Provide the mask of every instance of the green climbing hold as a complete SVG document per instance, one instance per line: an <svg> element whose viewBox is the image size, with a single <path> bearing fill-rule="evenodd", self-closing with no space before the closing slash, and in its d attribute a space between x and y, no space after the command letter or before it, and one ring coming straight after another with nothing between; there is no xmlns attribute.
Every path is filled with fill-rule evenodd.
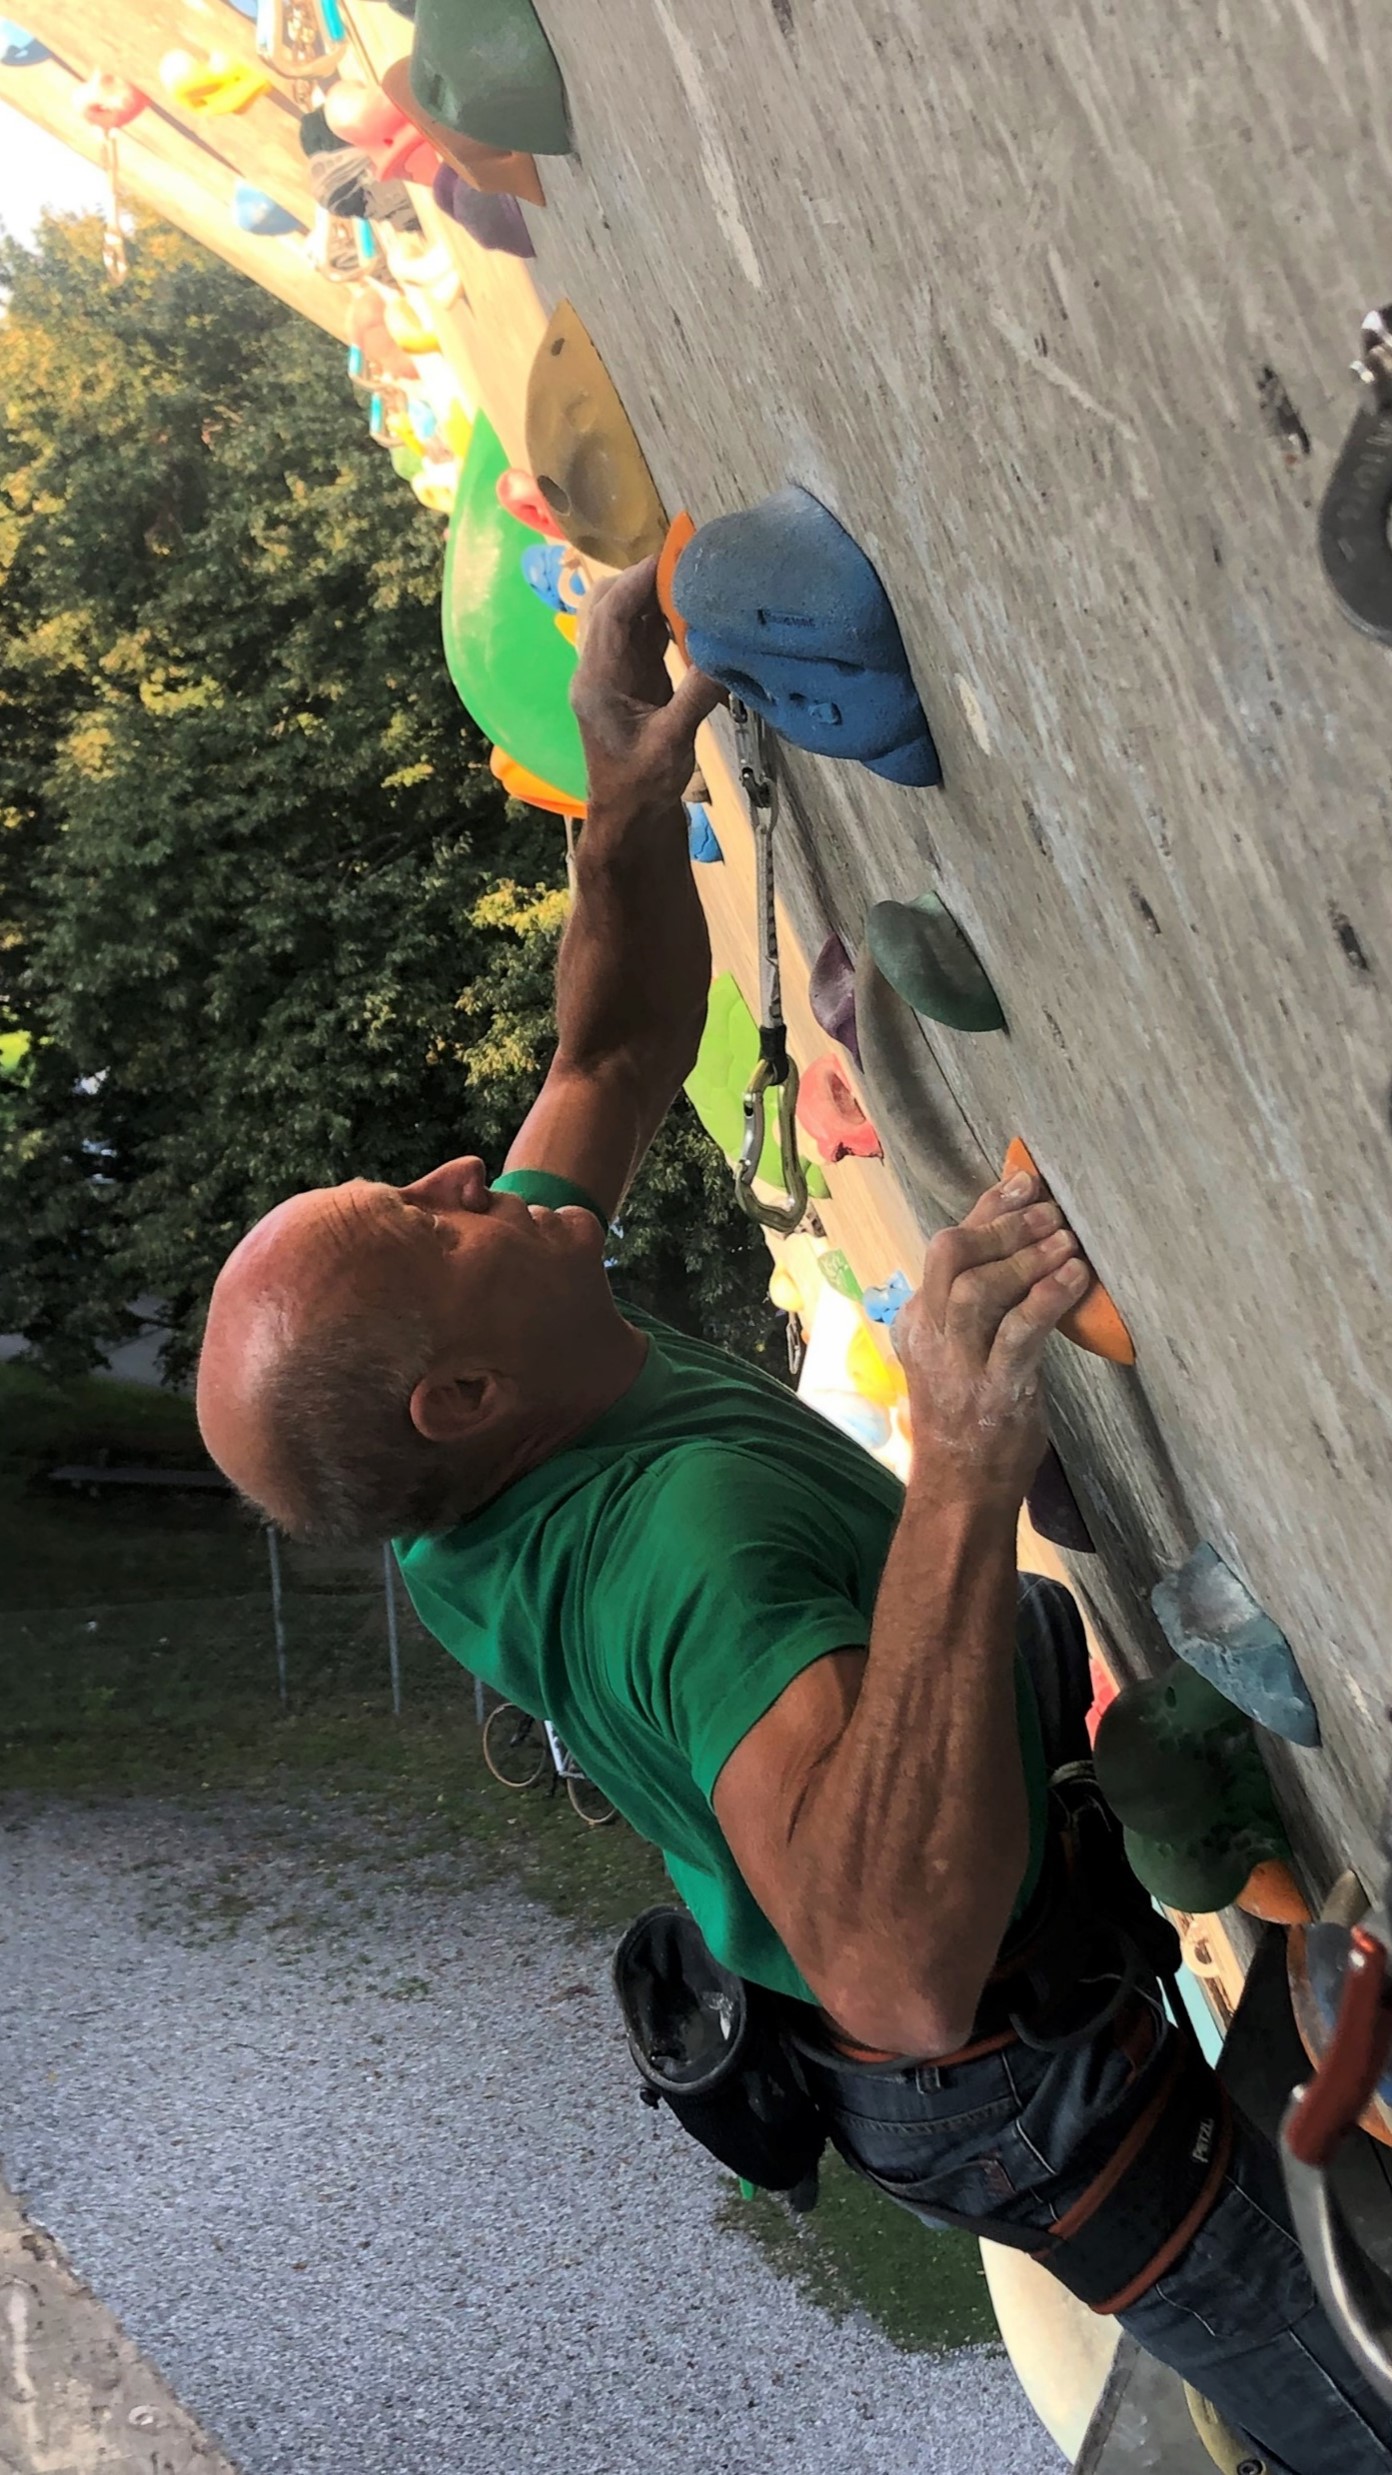
<svg viewBox="0 0 1392 2475"><path fill-rule="evenodd" d="M706 1130L732 1166L738 1159L744 1138L743 1098L759 1056L759 1030L732 974L725 973L713 980L709 996L706 1023L695 1067L684 1088ZM781 1191L782 1173L776 1108L766 1108L766 1135L757 1175ZM825 1198L829 1192L824 1175L814 1163L803 1162L810 1196Z"/></svg>
<svg viewBox="0 0 1392 2475"><path fill-rule="evenodd" d="M411 92L426 111L451 130L501 150L537 154L564 154L572 150L568 106L560 69L530 0L418 0L410 70Z"/></svg>
<svg viewBox="0 0 1392 2475"><path fill-rule="evenodd" d="M1140 1880L1164 1905L1203 1914L1232 1903L1256 1864L1270 1857L1289 1858L1290 1850L1249 1720L1199 1673L1180 1664L1163 1677L1126 1686L1103 1715L1095 1746L1097 1778L1108 1803L1124 1825L1127 1855Z"/></svg>
<svg viewBox="0 0 1392 2475"><path fill-rule="evenodd" d="M866 921L866 942L880 974L917 1013L960 1031L978 1033L1007 1028L1005 1017L991 983L970 944L947 907L930 891L912 902L884 901L872 906Z"/></svg>
<svg viewBox="0 0 1392 2475"><path fill-rule="evenodd" d="M510 462L491 424L481 412L475 420L449 526L442 598L442 625L446 660L456 692L481 731L514 761L583 807L586 796L585 759L568 695L576 666L575 651L553 624L553 614L529 587L519 561L530 535L498 502L497 483Z"/></svg>

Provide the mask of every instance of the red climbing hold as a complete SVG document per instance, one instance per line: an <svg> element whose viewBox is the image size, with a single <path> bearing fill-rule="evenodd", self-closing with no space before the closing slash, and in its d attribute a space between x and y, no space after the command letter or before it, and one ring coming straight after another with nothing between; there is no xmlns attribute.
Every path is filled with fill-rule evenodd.
<svg viewBox="0 0 1392 2475"><path fill-rule="evenodd" d="M812 1136L823 1162L831 1164L847 1156L866 1158L884 1157L877 1133L863 1111L841 1062L830 1051L809 1064L800 1081L796 1109L797 1122Z"/></svg>

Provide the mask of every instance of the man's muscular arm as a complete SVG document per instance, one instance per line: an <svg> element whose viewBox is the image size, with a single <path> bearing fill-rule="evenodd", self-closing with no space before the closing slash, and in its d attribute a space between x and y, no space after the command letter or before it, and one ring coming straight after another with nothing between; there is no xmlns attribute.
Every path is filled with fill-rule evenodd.
<svg viewBox="0 0 1392 2475"><path fill-rule="evenodd" d="M681 795L693 768L695 732L723 692L699 671L689 671L674 694L665 666L666 629L655 596L655 561L631 569L597 595L572 696L586 753L589 802L576 853L574 897L556 969L558 1047L544 1087L508 1154L507 1169L541 1168L570 1178L611 1214L695 1060L705 1016L712 964L705 918L695 886Z"/></svg>
<svg viewBox="0 0 1392 2475"><path fill-rule="evenodd" d="M960 1228L944 1232L929 1245L923 1285L895 1327L908 1383L916 1452L903 1514L883 1573L868 1651L840 1653L809 1666L735 1750L715 1783L714 1809L748 1884L823 2005L852 2036L894 2052L930 2057L964 2043L1027 1868L1029 1819L1017 1730L1014 1665L1017 1513L1045 1446L1040 1372L1046 1336L1086 1287L1088 1272L1055 1204L1030 1202L1038 1183L1026 1178L988 1192Z"/></svg>

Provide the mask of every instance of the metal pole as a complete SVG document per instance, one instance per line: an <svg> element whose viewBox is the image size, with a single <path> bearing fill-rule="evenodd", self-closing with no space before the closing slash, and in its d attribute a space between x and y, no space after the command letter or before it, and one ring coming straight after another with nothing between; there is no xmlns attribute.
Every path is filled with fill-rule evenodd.
<svg viewBox="0 0 1392 2475"><path fill-rule="evenodd" d="M398 1627L394 1574L394 1558L390 1545L384 1544L382 1549L393 1715L401 1716L401 1688Z"/></svg>
<svg viewBox="0 0 1392 2475"><path fill-rule="evenodd" d="M288 1683L285 1628L283 1619L282 1584L278 1534L273 1526L268 1525L266 1531L270 1569L272 1611L280 1698L283 1706L288 1705Z"/></svg>

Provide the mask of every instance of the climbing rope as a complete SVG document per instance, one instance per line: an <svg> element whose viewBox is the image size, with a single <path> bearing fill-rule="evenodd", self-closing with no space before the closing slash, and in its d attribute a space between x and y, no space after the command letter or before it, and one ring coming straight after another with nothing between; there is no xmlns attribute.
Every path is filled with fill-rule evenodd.
<svg viewBox="0 0 1392 2475"><path fill-rule="evenodd" d="M1359 2370L1380 2396L1392 2403L1392 2313L1385 2285L1354 2240L1333 2190L1332 2171L1337 2152L1359 2121L1382 2080L1392 2051L1392 1940L1388 1903L1391 1874L1381 1909L1350 1930L1340 2003L1333 2033L1310 2081L1294 2090L1281 2125L1282 2164L1295 2227L1313 2283L1328 2314ZM1383 1853L1392 1856L1392 1803L1390 1799L1381 1834Z"/></svg>
<svg viewBox="0 0 1392 2475"><path fill-rule="evenodd" d="M800 1155L796 1113L799 1072L789 1052L782 1008L775 891L774 838L778 804L774 744L761 718L734 695L730 700L740 780L748 803L755 844L759 970L759 1057L743 1100L744 1137L735 1175L736 1198L746 1215L763 1227L788 1235L799 1227L807 1211L808 1189ZM754 1183L765 1146L766 1096L771 1089L778 1092L779 1134L784 1201L767 1201L757 1196Z"/></svg>
<svg viewBox="0 0 1392 2475"><path fill-rule="evenodd" d="M118 184L117 157L117 142L114 130L109 130L104 137L102 152L102 168L105 182L106 200L102 249L104 270L110 282L117 284L125 280L128 273L128 263L121 219L121 201Z"/></svg>

